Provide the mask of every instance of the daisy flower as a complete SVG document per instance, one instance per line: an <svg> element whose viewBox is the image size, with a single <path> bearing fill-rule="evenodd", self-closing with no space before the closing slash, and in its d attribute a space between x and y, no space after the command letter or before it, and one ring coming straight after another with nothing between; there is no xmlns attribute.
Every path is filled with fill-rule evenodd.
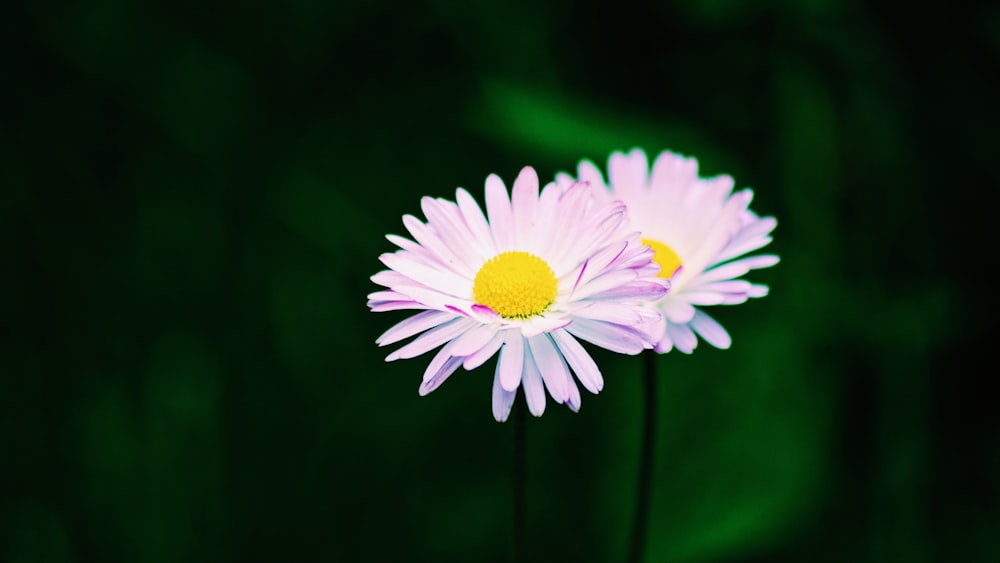
<svg viewBox="0 0 1000 563"><path fill-rule="evenodd" d="M726 349L731 345L731 337L723 327L703 310L704 306L737 304L768 294L767 286L739 279L751 270L774 266L780 259L774 255L743 256L768 244L777 221L772 217L760 217L748 208L753 194L749 188L733 192L734 180L728 175L700 179L696 159L665 151L658 156L650 169L645 151L634 149L627 154L616 151L608 159L608 184L598 168L588 160L580 161L576 179L565 173L556 174L556 184L565 187L584 180L594 188L600 201L621 200L628 206L631 229L641 231L642 241L653 249L663 277L671 281L671 291L665 298L649 305L663 313L664 333L653 349L663 354L674 348L688 354L694 350L700 337L717 348Z"/></svg>
<svg viewBox="0 0 1000 563"><path fill-rule="evenodd" d="M442 346L427 365L418 394L431 393L460 367L470 371L498 354L493 380L492 409L496 421L506 421L519 387L523 387L530 413L539 417L545 411L546 389L554 402L579 410L581 397L575 379L594 395L604 387L601 372L579 340L632 356L660 341L664 325L660 314L643 303L661 298L669 289L669 281L659 276L652 249L640 242L639 233L627 231L626 205L608 198L598 202L586 183L548 184L540 191L536 171L526 166L515 180L510 196L501 178L491 174L485 181L486 216L468 191L458 188L455 201L426 197L420 201L426 223L409 214L402 221L412 238L386 235L400 250L379 256L387 268L370 279L386 289L369 294L368 305L373 312L412 310L421 311L396 324L375 341L382 347L416 337L387 356L386 361L413 358Z"/></svg>

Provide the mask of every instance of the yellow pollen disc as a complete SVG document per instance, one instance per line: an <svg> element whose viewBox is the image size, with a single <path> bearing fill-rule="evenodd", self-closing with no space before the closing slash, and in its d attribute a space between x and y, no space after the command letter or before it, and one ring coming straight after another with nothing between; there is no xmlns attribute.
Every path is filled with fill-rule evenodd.
<svg viewBox="0 0 1000 563"><path fill-rule="evenodd" d="M653 261L657 263L661 269L659 277L669 279L682 264L682 261L673 249L667 245L658 241L650 239L642 239L641 242L649 246L654 252Z"/></svg>
<svg viewBox="0 0 1000 563"><path fill-rule="evenodd" d="M552 270L544 260L532 254L522 251L508 251L495 256L484 264L477 273L474 281L473 294L476 303L488 306L504 318L526 318L543 313L554 302L557 291L557 281Z"/></svg>

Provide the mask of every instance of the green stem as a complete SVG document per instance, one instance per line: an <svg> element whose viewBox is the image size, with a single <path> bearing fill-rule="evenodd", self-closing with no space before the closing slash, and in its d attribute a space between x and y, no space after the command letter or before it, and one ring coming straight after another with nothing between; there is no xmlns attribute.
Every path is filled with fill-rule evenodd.
<svg viewBox="0 0 1000 563"><path fill-rule="evenodd" d="M644 353L644 411L643 428L637 484L637 492L631 544L628 562L633 563L641 563L645 554L650 505L652 494L652 473L655 442L657 394L656 381L656 353L648 349Z"/></svg>
<svg viewBox="0 0 1000 563"><path fill-rule="evenodd" d="M520 563L525 561L526 494L526 406L519 401L515 401L513 417L514 428L513 485L514 496L513 517L513 563Z"/></svg>

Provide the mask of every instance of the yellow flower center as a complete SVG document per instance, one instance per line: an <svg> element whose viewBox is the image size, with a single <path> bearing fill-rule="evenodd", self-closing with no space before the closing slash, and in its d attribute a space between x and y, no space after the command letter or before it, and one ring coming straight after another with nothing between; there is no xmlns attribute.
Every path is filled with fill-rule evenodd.
<svg viewBox="0 0 1000 563"><path fill-rule="evenodd" d="M663 278L669 279L683 263L674 250L669 246L661 242L650 239L642 239L641 242L649 246L654 252L653 261L657 263L661 269L659 276Z"/></svg>
<svg viewBox="0 0 1000 563"><path fill-rule="evenodd" d="M532 254L522 251L508 251L495 256L484 264L477 273L474 281L473 294L476 303L488 306L504 318L526 318L543 313L554 302L557 291L557 281L551 268L544 260Z"/></svg>

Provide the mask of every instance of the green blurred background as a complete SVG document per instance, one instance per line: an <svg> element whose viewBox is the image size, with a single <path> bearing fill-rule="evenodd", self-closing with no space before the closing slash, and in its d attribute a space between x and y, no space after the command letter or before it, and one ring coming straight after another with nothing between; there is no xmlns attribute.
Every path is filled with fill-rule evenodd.
<svg viewBox="0 0 1000 563"><path fill-rule="evenodd" d="M416 393L427 358L386 364L373 339L405 315L369 313L364 305L387 233L402 233L401 214L418 212L422 194L452 198L459 185L481 198L483 181L493 171L510 182L523 165L533 165L544 180L588 157L603 165L612 149L670 149L698 157L704 175L728 173L755 191L754 209L780 220L772 247L783 263L749 278L771 286L770 297L712 312L734 336L733 348L661 357L660 416L648 561L667 562L1000 561L1000 426L986 382L997 369L985 315L996 293L985 273L996 253L992 193L998 186L1000 7L970 4L930 12L832 0L694 0L614 6L593 2L173 2L163 5L95 0L10 8L0 24L4 83L0 161L3 336L0 342L0 560L7 562L507 561L510 555L512 425L495 423L490 412L491 367L457 375L427 398ZM641 360L595 351L608 383L600 396L585 395L578 415L552 403L543 418L528 420L528 546L536 561L622 561L627 551L641 423Z"/></svg>

